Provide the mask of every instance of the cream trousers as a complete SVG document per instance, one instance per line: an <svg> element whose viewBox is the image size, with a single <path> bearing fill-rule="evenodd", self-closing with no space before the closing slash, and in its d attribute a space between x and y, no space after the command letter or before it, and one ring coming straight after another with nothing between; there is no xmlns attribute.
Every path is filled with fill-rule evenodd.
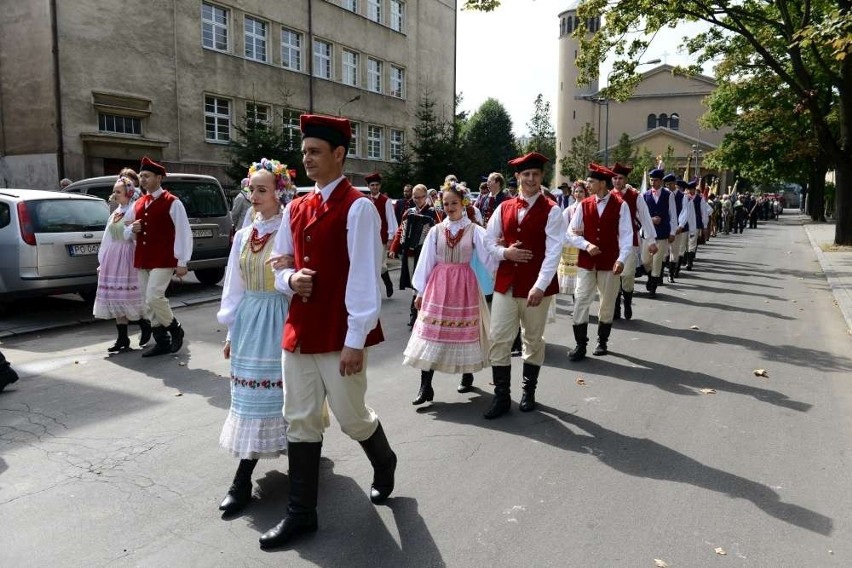
<svg viewBox="0 0 852 568"><path fill-rule="evenodd" d="M159 325L165 327L169 326L174 318L170 305L165 293L174 272L174 268L158 268L154 269L138 269L139 284L143 299L145 316L155 326Z"/></svg>
<svg viewBox="0 0 852 568"><path fill-rule="evenodd" d="M656 244L658 249L657 253L652 255L647 245L643 246L642 253L642 261L647 271L650 265L650 274L653 276L658 277L662 275L662 269L663 263L667 258L669 250L669 243L667 239L656 239Z"/></svg>
<svg viewBox="0 0 852 568"><path fill-rule="evenodd" d="M511 347L520 324L523 345L522 356L524 362L539 366L544 363L545 348L544 331L546 326L549 306L554 296L545 296L540 305L533 307L526 306L527 298L513 298L509 289L507 295L494 291L491 309L490 334L491 344L488 357L492 366L511 366Z"/></svg>
<svg viewBox="0 0 852 568"><path fill-rule="evenodd" d="M593 270L578 268L577 281L573 319L574 325L588 323L590 307L596 289L600 295L598 318L599 323L612 323L614 314L615 302L618 293L620 278L611 271Z"/></svg>

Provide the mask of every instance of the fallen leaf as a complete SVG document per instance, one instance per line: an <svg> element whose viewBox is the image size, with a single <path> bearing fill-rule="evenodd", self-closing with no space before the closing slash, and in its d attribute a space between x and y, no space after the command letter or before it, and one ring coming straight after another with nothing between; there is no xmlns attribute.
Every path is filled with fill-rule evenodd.
<svg viewBox="0 0 852 568"><path fill-rule="evenodd" d="M764 300L764 303L769 303L769 300Z"/></svg>
<svg viewBox="0 0 852 568"><path fill-rule="evenodd" d="M179 392L174 395L176 397L180 397L184 394L183 393Z"/></svg>
<svg viewBox="0 0 852 568"><path fill-rule="evenodd" d="M755 376L758 376L767 378L769 377L768 372L764 369L755 369L753 372Z"/></svg>
<svg viewBox="0 0 852 568"><path fill-rule="evenodd" d="M663 560L659 559L654 559L655 566L658 568L668 568L669 564Z"/></svg>
<svg viewBox="0 0 852 568"><path fill-rule="evenodd" d="M725 555L727 554L725 550L723 548L719 547L718 547L716 548L715 549L715 553L718 555Z"/></svg>
<svg viewBox="0 0 852 568"><path fill-rule="evenodd" d="M797 303L797 300L792 300L792 303Z"/></svg>
<svg viewBox="0 0 852 568"><path fill-rule="evenodd" d="M585 380L581 377L577 377L576 382L577 385L582 386L587 386Z"/></svg>
<svg viewBox="0 0 852 568"><path fill-rule="evenodd" d="M178 365L180 366L184 366L187 364L184 362L179 362Z"/></svg>
<svg viewBox="0 0 852 568"><path fill-rule="evenodd" d="M714 389L710 388L703 388L699 390L704 394L715 394L718 392Z"/></svg>
<svg viewBox="0 0 852 568"><path fill-rule="evenodd" d="M689 327L691 328L689 329L694 330L698 330L700 329L699 326L695 325L693 325Z"/></svg>

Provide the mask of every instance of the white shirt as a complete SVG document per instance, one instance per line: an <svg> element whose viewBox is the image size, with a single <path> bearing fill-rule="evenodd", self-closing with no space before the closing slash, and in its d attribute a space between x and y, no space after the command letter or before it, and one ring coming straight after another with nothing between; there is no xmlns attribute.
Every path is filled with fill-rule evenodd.
<svg viewBox="0 0 852 568"><path fill-rule="evenodd" d="M447 217L440 223L432 227L429 232L422 248L412 280L412 284L419 295L423 295L427 283L433 269L438 263L437 252L437 243L439 237L447 228L454 237L459 232L472 223L474 253L480 261L492 275L496 272L499 262L493 257L493 252L496 245L484 228L471 222L465 213L459 221L451 221Z"/></svg>
<svg viewBox="0 0 852 568"><path fill-rule="evenodd" d="M183 203L175 196L169 211L169 214L175 228L175 234L174 249L173 253L179 267L185 267L192 256L193 244L192 232ZM151 194L152 200L146 204L146 208L163 194L163 188L161 187ZM128 233L132 233L132 228L128 225L125 229L125 237Z"/></svg>
<svg viewBox="0 0 852 568"><path fill-rule="evenodd" d="M128 204L124 205L119 205L113 213L109 216L102 238L101 244L98 251L98 259L99 263L103 263L106 252L107 245L111 244L114 240L109 229L113 223L114 215L123 213L123 217L119 222L125 224L123 228L123 236L124 240L133 241L133 235L127 223L132 223L135 219L135 214L134 201Z"/></svg>
<svg viewBox="0 0 852 568"><path fill-rule="evenodd" d="M694 234L697 227L693 199L690 195L685 192L683 192L684 197L682 203L682 209L678 221L678 226L682 228L689 224L689 234Z"/></svg>
<svg viewBox="0 0 852 568"><path fill-rule="evenodd" d="M618 236L619 254L617 260L624 264L627 258L633 251L633 230L629 207L626 202L622 202L619 213ZM583 206L578 206L565 233L565 242L578 249L587 251L591 243L585 239L583 233L584 229L583 218ZM595 198L599 217L601 216L612 194L607 193L603 198Z"/></svg>
<svg viewBox="0 0 852 568"><path fill-rule="evenodd" d="M352 204L347 215L347 248L350 266L347 278L345 300L348 316L348 328L344 343L347 348L363 349L368 333L377 326L381 305L381 299L379 283L382 261L383 248L379 235L381 225L379 216L371 200L367 199L356 199ZM291 202L286 205L281 223L281 229L276 236L272 254L294 255L293 235L290 218ZM291 297L294 293L289 284L289 278L296 270L290 269L275 270L276 288ZM344 176L340 176L321 189L317 184L314 191L321 193L323 201L327 201ZM322 321L315 324L322 325Z"/></svg>
<svg viewBox="0 0 852 568"><path fill-rule="evenodd" d="M392 203L390 198L387 198L385 205L385 217L387 221L388 231L388 242L392 241L397 230L398 226ZM370 193L370 198L374 203L376 198L374 198Z"/></svg>
<svg viewBox="0 0 852 568"><path fill-rule="evenodd" d="M636 219L639 223L640 227L641 235L648 244L656 242L656 235L652 218L648 209L647 204L641 194L637 195L636 205L637 209L636 214ZM629 186L625 185L624 189L619 192L623 195L625 194Z"/></svg>
<svg viewBox="0 0 852 568"><path fill-rule="evenodd" d="M560 207L554 204L549 210L545 230L546 236L545 247L546 245L545 256L542 262L534 287L540 290L545 291L555 275L560 260L565 228ZM502 205L510 200L506 200L497 207L488 222L487 231L488 236L496 243L498 239L502 238ZM530 203L529 208L519 208L518 223L522 220L527 210L534 205L537 199L542 194L538 193L530 198L523 198ZM506 247L496 245L491 253L496 261L505 260L505 253Z"/></svg>

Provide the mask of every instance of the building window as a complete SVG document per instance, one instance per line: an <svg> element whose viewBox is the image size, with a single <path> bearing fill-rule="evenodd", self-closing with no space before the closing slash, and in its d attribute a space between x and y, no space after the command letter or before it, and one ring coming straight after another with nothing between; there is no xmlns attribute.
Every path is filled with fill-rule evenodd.
<svg viewBox="0 0 852 568"><path fill-rule="evenodd" d="M290 110L286 110L283 115L282 132L284 140L287 150L294 150L300 148L301 140L299 113L298 111Z"/></svg>
<svg viewBox="0 0 852 568"><path fill-rule="evenodd" d="M670 115L669 122L669 128L673 130L679 130L679 115L676 113L674 113Z"/></svg>
<svg viewBox="0 0 852 568"><path fill-rule="evenodd" d="M367 0L368 12L368 18L375 22L382 23L382 0Z"/></svg>
<svg viewBox="0 0 852 568"><path fill-rule="evenodd" d="M360 156L359 133L360 129L358 123L351 122L351 136L350 143L348 151L349 156Z"/></svg>
<svg viewBox="0 0 852 568"><path fill-rule="evenodd" d="M293 71L302 71L302 34L298 32L289 29L283 28L281 34L282 66Z"/></svg>
<svg viewBox="0 0 852 568"><path fill-rule="evenodd" d="M398 32L404 33L405 21L405 4L399 0L391 0L390 5L390 25L392 29Z"/></svg>
<svg viewBox="0 0 852 568"><path fill-rule="evenodd" d="M390 84L390 94L395 97L404 98L405 71L401 68L391 65Z"/></svg>
<svg viewBox="0 0 852 568"><path fill-rule="evenodd" d="M126 134L141 135L141 119L109 114L99 113L99 131L104 132Z"/></svg>
<svg viewBox="0 0 852 568"><path fill-rule="evenodd" d="M373 92L380 93L382 92L382 62L368 57L368 65L367 69L368 75L368 89Z"/></svg>
<svg viewBox="0 0 852 568"><path fill-rule="evenodd" d="M368 125L367 141L368 145L367 152L367 159L383 159L383 130L380 126Z"/></svg>
<svg viewBox="0 0 852 568"><path fill-rule="evenodd" d="M669 122L667 114L663 113L661 113L658 118L658 126L661 127L668 128L669 124Z"/></svg>
<svg viewBox="0 0 852 568"><path fill-rule="evenodd" d="M223 51L228 51L228 27L229 13L226 9L206 3L202 3L201 11L202 17L202 39L203 47Z"/></svg>
<svg viewBox="0 0 852 568"><path fill-rule="evenodd" d="M247 126L261 125L268 126L269 124L270 110L270 106L254 103L246 103L246 122Z"/></svg>
<svg viewBox="0 0 852 568"><path fill-rule="evenodd" d="M358 82L359 54L348 50L342 50L342 80L344 84L352 86L358 86Z"/></svg>
<svg viewBox="0 0 852 568"><path fill-rule="evenodd" d="M390 129L390 159L396 161L401 160L404 152L404 131L400 130Z"/></svg>
<svg viewBox="0 0 852 568"><path fill-rule="evenodd" d="M656 128L657 124L657 116L654 114L649 114L647 117L647 130L650 130Z"/></svg>
<svg viewBox="0 0 852 568"><path fill-rule="evenodd" d="M327 79L332 79L332 44L321 40L314 40L314 76Z"/></svg>
<svg viewBox="0 0 852 568"><path fill-rule="evenodd" d="M252 60L263 62L267 62L267 24L250 16L245 16L244 36L245 40L245 57Z"/></svg>
<svg viewBox="0 0 852 568"><path fill-rule="evenodd" d="M343 8L352 12L357 13L358 11L358 4L357 0L342 0L341 4Z"/></svg>
<svg viewBox="0 0 852 568"><path fill-rule="evenodd" d="M205 96L205 140L212 142L228 142L230 138L231 111L230 106L231 102L227 99L211 96Z"/></svg>

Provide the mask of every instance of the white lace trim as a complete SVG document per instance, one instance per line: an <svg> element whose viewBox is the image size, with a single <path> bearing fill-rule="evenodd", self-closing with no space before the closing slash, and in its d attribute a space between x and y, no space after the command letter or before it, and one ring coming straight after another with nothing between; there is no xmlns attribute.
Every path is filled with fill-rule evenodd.
<svg viewBox="0 0 852 568"><path fill-rule="evenodd" d="M259 237L267 234L272 233L280 228L283 214L279 213L268 219L262 219L259 213L256 213L252 222L252 226L257 229Z"/></svg>

